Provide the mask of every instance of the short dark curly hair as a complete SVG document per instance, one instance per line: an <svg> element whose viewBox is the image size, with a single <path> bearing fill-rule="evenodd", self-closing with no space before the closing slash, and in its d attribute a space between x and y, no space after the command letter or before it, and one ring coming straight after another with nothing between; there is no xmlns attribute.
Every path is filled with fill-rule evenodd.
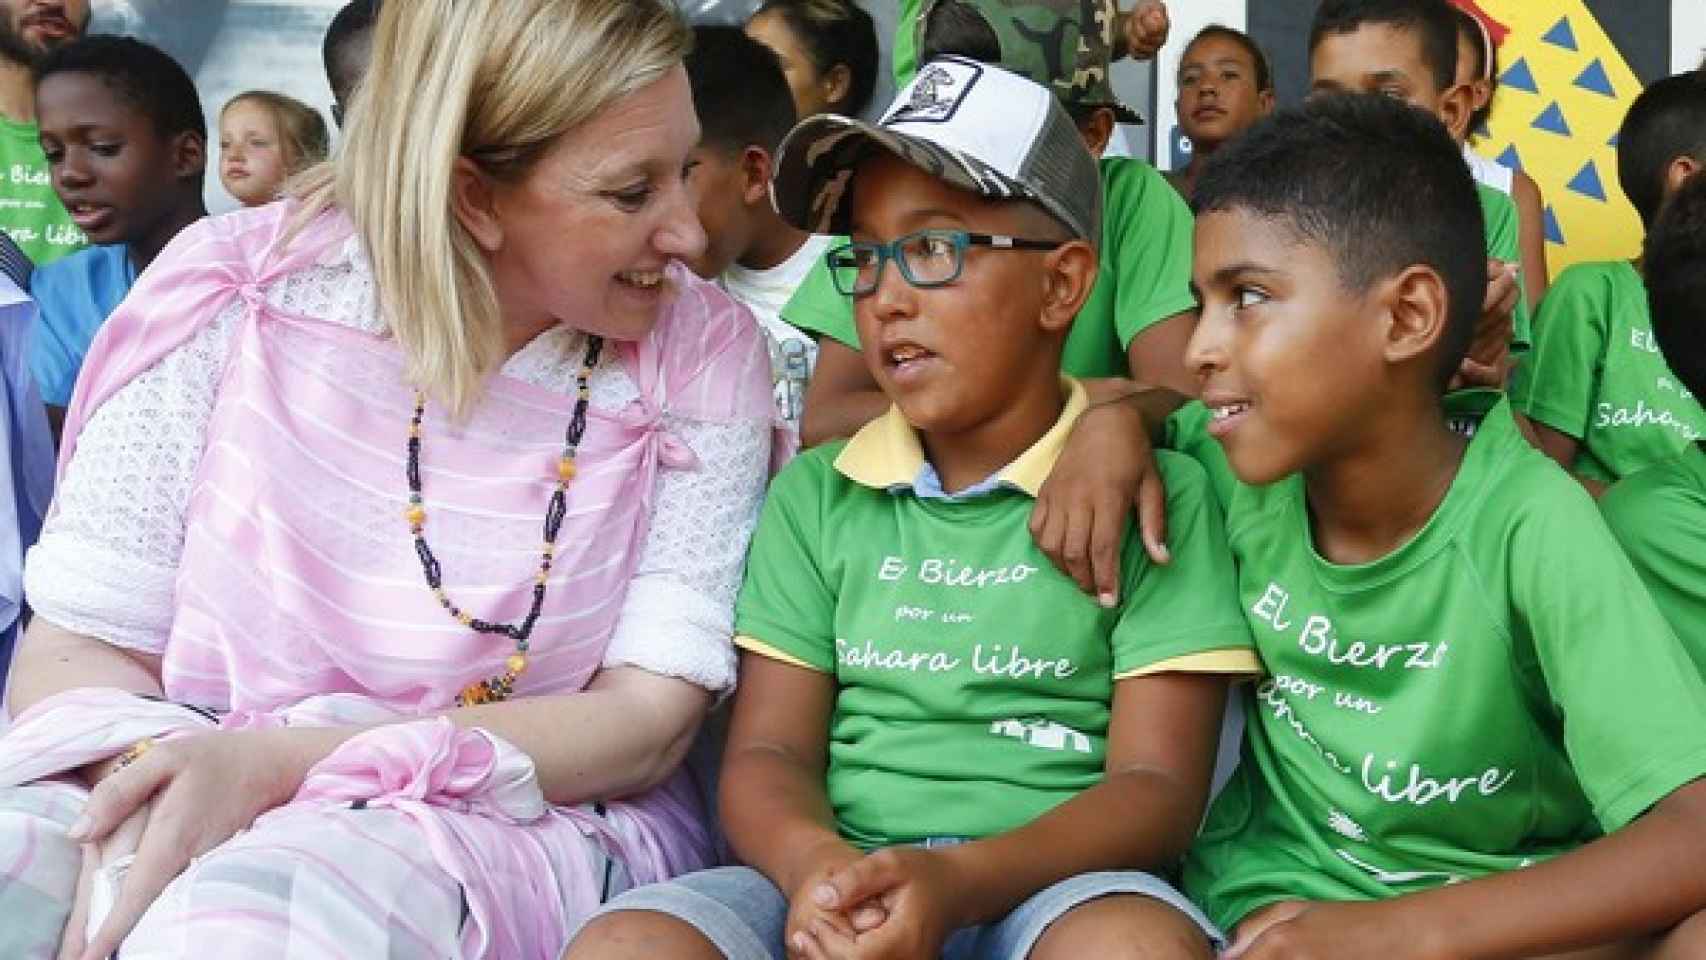
<svg viewBox="0 0 1706 960"><path fill-rule="evenodd" d="M1316 11L1309 34L1308 49L1311 56L1325 37L1352 33L1366 25L1381 25L1415 32L1421 44L1422 54L1437 89L1444 92L1454 86L1457 66L1457 22L1453 6L1445 0L1324 0Z"/></svg>
<svg viewBox="0 0 1706 960"><path fill-rule="evenodd" d="M36 86L55 74L82 73L96 77L133 108L149 118L162 138L189 131L206 141L207 125L199 95L191 77L176 60L159 48L131 37L95 34L52 50L33 69Z"/></svg>
<svg viewBox="0 0 1706 960"><path fill-rule="evenodd" d="M1467 350L1477 322L1487 281L1483 215L1476 186L1454 139L1435 116L1391 98L1372 94L1327 94L1269 116L1213 154L1192 197L1196 214L1240 210L1281 225L1299 238L1330 253L1344 289L1358 292L1415 264L1429 266L1442 277L1448 294L1448 327L1439 347L1439 385L1442 390Z"/></svg>

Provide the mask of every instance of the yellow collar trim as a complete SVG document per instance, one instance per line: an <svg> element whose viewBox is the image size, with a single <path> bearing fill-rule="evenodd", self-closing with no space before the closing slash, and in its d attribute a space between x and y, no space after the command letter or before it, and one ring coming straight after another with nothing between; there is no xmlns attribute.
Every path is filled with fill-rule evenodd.
<svg viewBox="0 0 1706 960"><path fill-rule="evenodd" d="M851 480L865 486L883 490L914 485L925 462L925 455L917 432L906 420L897 406L892 406L887 412L858 431L833 462L836 469ZM1055 465L1077 420L1089 407L1085 388L1075 379L1063 376L1061 381L1068 397L1061 414L1053 426L1029 448L997 474L997 481L1018 488L1034 498Z"/></svg>

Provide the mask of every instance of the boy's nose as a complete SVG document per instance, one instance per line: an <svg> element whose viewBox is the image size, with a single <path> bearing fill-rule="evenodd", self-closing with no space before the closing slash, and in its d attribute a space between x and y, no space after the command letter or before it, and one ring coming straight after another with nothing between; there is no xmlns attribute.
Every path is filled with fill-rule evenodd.
<svg viewBox="0 0 1706 960"><path fill-rule="evenodd" d="M1194 328L1185 350L1185 363L1187 371L1201 380L1213 371L1224 368L1226 364L1225 335L1225 323L1215 320L1213 311L1205 311L1199 308L1196 312Z"/></svg>

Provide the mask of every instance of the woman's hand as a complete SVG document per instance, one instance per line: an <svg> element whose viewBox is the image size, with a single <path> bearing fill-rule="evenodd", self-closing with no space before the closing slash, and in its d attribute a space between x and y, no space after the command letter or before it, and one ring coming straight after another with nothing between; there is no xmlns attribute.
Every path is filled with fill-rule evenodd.
<svg viewBox="0 0 1706 960"><path fill-rule="evenodd" d="M125 843L125 834L140 827L133 864L126 874L109 915L81 953L82 960L103 960L114 952L170 882L198 857L250 826L259 815L289 800L306 774L302 752L287 748L283 738L289 731L215 731L160 743L100 782L92 792L83 816L70 830L72 840L105 845ZM100 859L115 859L120 851L108 845Z"/></svg>
<svg viewBox="0 0 1706 960"><path fill-rule="evenodd" d="M1156 563L1165 564L1171 559L1166 544L1166 493L1159 476L1142 413L1129 402L1098 403L1083 414L1075 426L1058 461L1041 489L1029 525L1037 545L1053 563L1107 608L1120 602L1122 541L1127 521L1135 507L1145 549Z"/></svg>
<svg viewBox="0 0 1706 960"><path fill-rule="evenodd" d="M75 889L72 909L67 919L59 949L56 954L56 960L77 960L84 955L87 944L86 930L89 906L95 873L101 867L99 851L93 844L82 844L81 849L81 865Z"/></svg>

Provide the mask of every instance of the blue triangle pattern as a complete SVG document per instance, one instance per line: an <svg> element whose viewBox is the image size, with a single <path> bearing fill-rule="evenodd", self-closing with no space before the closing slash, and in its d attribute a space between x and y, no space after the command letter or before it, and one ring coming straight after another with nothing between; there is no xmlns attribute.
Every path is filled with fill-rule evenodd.
<svg viewBox="0 0 1706 960"><path fill-rule="evenodd" d="M1544 208L1544 232L1546 242L1562 245L1565 243L1564 237L1553 208L1549 205Z"/></svg>
<svg viewBox="0 0 1706 960"><path fill-rule="evenodd" d="M1606 195L1595 163L1591 159L1584 166L1568 183L1566 188L1573 192L1601 202L1606 202Z"/></svg>
<svg viewBox="0 0 1706 960"><path fill-rule="evenodd" d="M1614 132L1607 142L1607 145L1613 148L1617 147L1619 143L1619 134Z"/></svg>
<svg viewBox="0 0 1706 960"><path fill-rule="evenodd" d="M1501 85L1533 94L1538 94L1538 86L1532 71L1525 58L1519 58L1504 72L1500 79Z"/></svg>
<svg viewBox="0 0 1706 960"><path fill-rule="evenodd" d="M1535 128L1567 137L1572 135L1558 102L1554 101L1540 114L1531 125Z"/></svg>
<svg viewBox="0 0 1706 960"><path fill-rule="evenodd" d="M1495 158L1496 162L1514 171L1519 171L1523 170L1521 159L1516 147L1513 143Z"/></svg>
<svg viewBox="0 0 1706 960"><path fill-rule="evenodd" d="M1600 59L1595 58L1574 81L1575 86L1610 98L1615 98L1616 94L1609 77Z"/></svg>
<svg viewBox="0 0 1706 960"><path fill-rule="evenodd" d="M1543 35L1542 40L1553 45L1572 51L1578 51L1578 46L1568 16L1564 16L1548 31Z"/></svg>

